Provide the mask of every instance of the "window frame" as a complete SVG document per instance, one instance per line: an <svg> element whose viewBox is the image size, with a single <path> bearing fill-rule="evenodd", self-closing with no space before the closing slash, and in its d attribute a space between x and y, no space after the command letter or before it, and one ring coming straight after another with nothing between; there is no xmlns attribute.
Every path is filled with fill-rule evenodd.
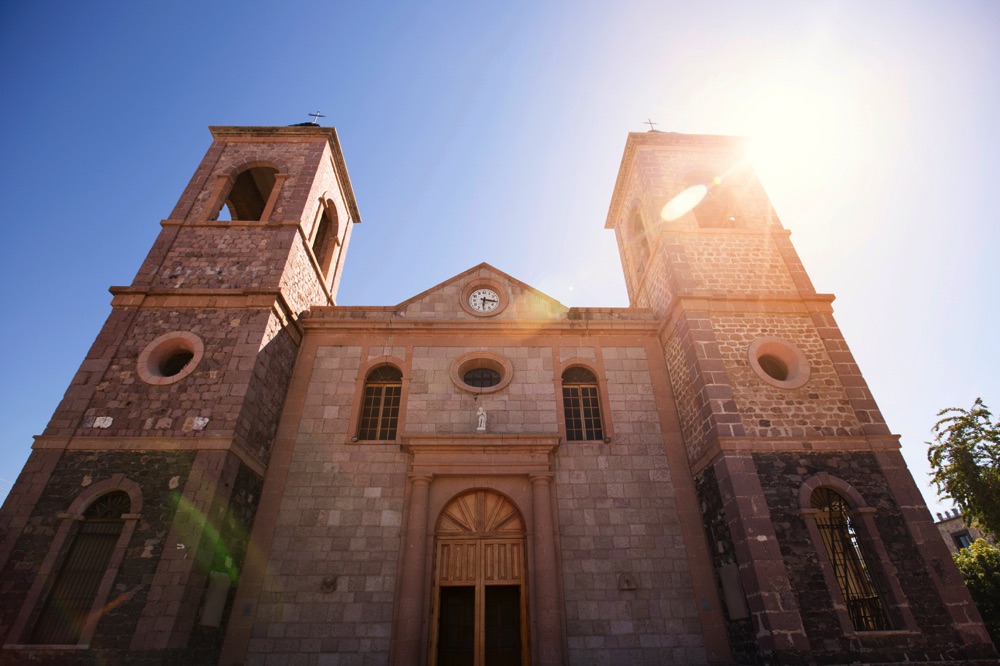
<svg viewBox="0 0 1000 666"><path fill-rule="evenodd" d="M336 204L333 200L324 196L320 201L316 217L308 238L308 245L321 272L324 280L329 280L334 257L337 253L337 248L341 245L339 216Z"/></svg>
<svg viewBox="0 0 1000 666"><path fill-rule="evenodd" d="M400 367L392 363L381 362L369 367L365 373L359 395L358 410L355 433L352 441L385 442L396 441L399 437L400 427L404 405L403 394L404 375ZM378 397L378 413L374 421L374 437L365 436L372 433L372 427L365 424L371 417L365 415L368 409L369 387L388 388L397 388L398 392L396 396L395 415L391 416L392 422L390 426L382 426L385 405L386 394L383 390ZM372 381L372 375L384 368L390 368L399 373L398 381L386 381L380 380ZM391 437L382 437L383 431L383 427L391 429Z"/></svg>
<svg viewBox="0 0 1000 666"><path fill-rule="evenodd" d="M47 649L52 647L85 649L89 647L121 566L129 544L141 517L142 505L142 494L139 485L117 473L110 478L93 484L73 500L67 510L56 515L59 522L55 535L9 634L18 643L3 645L20 649ZM129 495L130 513L120 515L124 524L113 549L76 642L71 644L52 644L28 643L48 598L50 590L61 570L86 512L92 504L102 497L119 490Z"/></svg>
<svg viewBox="0 0 1000 666"><path fill-rule="evenodd" d="M898 580L897 572L882 540L875 521L876 508L868 506L861 494L847 482L822 471L808 479L800 489L800 512L811 538L836 613L844 635L866 636L905 631L915 631L917 626ZM842 499L847 508L847 513L853 527L855 539L860 543L862 556L869 559L863 563L870 571L876 589L892 626L887 629L860 629L855 626L837 576L835 564L831 561L818 519L821 510L813 507L812 500L814 492L822 488L832 491Z"/></svg>
<svg viewBox="0 0 1000 666"><path fill-rule="evenodd" d="M597 372L591 365L575 361L565 364L561 369L558 382L560 390L561 427L564 440L568 442L592 442L609 443L610 439L608 420L606 416L604 388ZM585 412L588 406L583 402L586 397L591 398L596 407L599 432L599 436L593 436L593 429L586 426L586 419ZM574 400L578 402L580 429L573 428L572 432L580 431L583 436L579 437L571 437L570 416L567 406L567 400ZM566 382L565 378L567 373L575 369L579 369L587 372L593 378L593 382ZM593 389L592 396L584 396L580 393L573 397L567 396L567 391L574 387Z"/></svg>
<svg viewBox="0 0 1000 666"><path fill-rule="evenodd" d="M226 225L235 224L257 224L269 222L274 211L289 173L288 165L281 160L275 159L246 159L215 172L216 182L209 200L210 204L203 208L195 219L202 222ZM219 219L241 175L252 170L261 168L273 171L274 182L266 199L259 218L247 220L235 219Z"/></svg>

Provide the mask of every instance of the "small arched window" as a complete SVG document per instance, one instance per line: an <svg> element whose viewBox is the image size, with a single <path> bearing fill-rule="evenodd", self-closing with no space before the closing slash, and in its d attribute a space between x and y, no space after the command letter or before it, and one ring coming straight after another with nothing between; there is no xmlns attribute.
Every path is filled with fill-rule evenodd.
<svg viewBox="0 0 1000 666"><path fill-rule="evenodd" d="M321 207L311 246L314 254L324 275L329 273L335 248L339 238L339 230L336 206L332 201L327 200Z"/></svg>
<svg viewBox="0 0 1000 666"><path fill-rule="evenodd" d="M392 366L382 365L369 372L364 387L362 407L357 438L363 440L395 440L399 413L402 385L402 375L400 370Z"/></svg>
<svg viewBox="0 0 1000 666"><path fill-rule="evenodd" d="M274 187L278 170L272 167L261 166L245 170L238 175L224 203L229 212L230 220L251 221L261 220Z"/></svg>
<svg viewBox="0 0 1000 666"><path fill-rule="evenodd" d="M94 603L100 585L106 574L111 557L125 524L122 516L130 511L131 503L127 493L116 491L98 497L86 510L57 575L49 588L43 605L28 642L34 644L75 644L79 642L82 630Z"/></svg>
<svg viewBox="0 0 1000 666"><path fill-rule="evenodd" d="M865 545L856 530L850 514L850 504L839 494L827 487L820 487L813 491L811 498L811 507L816 510L815 519L825 549L852 622L856 631L871 631L892 630L894 626L886 607L885 596L879 589L878 580L871 567L876 560L868 554Z"/></svg>
<svg viewBox="0 0 1000 666"><path fill-rule="evenodd" d="M604 440L604 430L601 415L598 385L596 376L586 368L575 366L565 370L562 376L564 413L567 440L575 441L586 440Z"/></svg>
<svg viewBox="0 0 1000 666"><path fill-rule="evenodd" d="M638 207L636 207L629 216L628 223L626 227L626 241L633 260L635 271L640 274L644 272L650 256L650 249L648 240Z"/></svg>

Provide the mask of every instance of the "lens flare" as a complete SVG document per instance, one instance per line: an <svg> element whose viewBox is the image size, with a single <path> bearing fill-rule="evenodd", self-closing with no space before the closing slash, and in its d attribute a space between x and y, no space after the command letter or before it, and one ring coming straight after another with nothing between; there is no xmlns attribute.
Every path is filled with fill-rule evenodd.
<svg viewBox="0 0 1000 666"><path fill-rule="evenodd" d="M708 187L703 184L698 184L690 187L681 192L669 201L662 209L660 215L664 221L671 222L678 219L695 208L704 198L708 192Z"/></svg>

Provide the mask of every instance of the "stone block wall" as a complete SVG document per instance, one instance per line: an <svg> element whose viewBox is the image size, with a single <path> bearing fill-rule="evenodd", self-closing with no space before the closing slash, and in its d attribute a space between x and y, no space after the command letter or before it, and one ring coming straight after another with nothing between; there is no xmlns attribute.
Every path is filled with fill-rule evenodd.
<svg viewBox="0 0 1000 666"><path fill-rule="evenodd" d="M221 308L185 309L145 308L124 312L116 308L44 432L45 436L144 437L240 437L240 442L262 461L266 461L294 360L295 345L270 311ZM136 368L139 355L147 345L162 334L179 331L193 333L203 340L206 352L195 370L181 381L165 385L150 385L139 378ZM117 332L122 336L116 348L105 342ZM99 416L113 419L108 427L96 420ZM76 387L89 388L88 395ZM208 419L198 424L194 419Z"/></svg>
<svg viewBox="0 0 1000 666"><path fill-rule="evenodd" d="M716 314L712 318L712 327L747 436L768 437L856 436L863 432L847 393L811 318L807 315L782 315L758 313L735 313L731 315ZM811 375L807 384L795 389L778 388L763 380L750 366L748 351L752 342L761 337L779 337L792 343L806 356Z"/></svg>
<svg viewBox="0 0 1000 666"><path fill-rule="evenodd" d="M268 655L279 654L292 661L307 654L326 654L366 664L385 663L388 657L408 460L395 443L350 442L351 410L359 380L362 346L321 345L311 368L303 369L310 377L290 463L246 661L247 665L270 663Z"/></svg>
<svg viewBox="0 0 1000 666"><path fill-rule="evenodd" d="M555 433L558 428L551 347L495 347L486 345L482 347L450 346L417 346L412 348L411 381L407 395L405 422L407 431L414 433L474 433L476 425L475 413L480 405L488 411L490 432L527 433ZM498 392L477 395L456 386L451 377L452 362L464 355L479 351L502 354L513 365L513 379L506 388Z"/></svg>
<svg viewBox="0 0 1000 666"><path fill-rule="evenodd" d="M215 496L209 515L213 522L214 529L204 530L199 550L198 576L203 583L195 588L196 594L200 586L200 594L195 595L197 610L204 607L209 588L205 576L213 571L229 574L231 585L222 615L222 622L218 628L201 626L199 622L193 622L188 647L196 653L214 656L219 653L229 619L232 613L235 594L241 580L242 566L246 558L248 542L264 480L247 467L230 458L230 466L236 468L226 475L223 486L230 492Z"/></svg>
<svg viewBox="0 0 1000 666"><path fill-rule="evenodd" d="M567 351L576 357L598 356L603 364L610 406L604 420L614 428L614 442L566 441L559 446L554 462L567 630L570 663L706 663L705 647L694 600L695 596L664 446L664 435L652 387L645 347L603 347L599 349L578 347Z"/></svg>
<svg viewBox="0 0 1000 666"><path fill-rule="evenodd" d="M736 437L745 435L740 409L734 398L733 388L722 358L722 354L709 313L686 311L677 313L673 330L668 330L662 339L663 349L675 398L688 459L693 463L701 459L719 437Z"/></svg>
<svg viewBox="0 0 1000 666"><path fill-rule="evenodd" d="M721 567L738 563L736 547L725 514L725 505L713 467L707 467L695 480L707 540L712 557L712 563L716 578L717 585L722 589L720 574ZM730 616L728 607L723 604L733 656L738 664L760 664L765 662L757 640L752 616L736 620Z"/></svg>
<svg viewBox="0 0 1000 666"><path fill-rule="evenodd" d="M780 295L795 296L798 292L770 235L759 233L750 233L740 230L721 230L713 229L687 234L664 234L668 238L676 238L675 242L683 246L685 256L683 260L690 267L695 289L730 295L749 295L755 297Z"/></svg>
<svg viewBox="0 0 1000 666"><path fill-rule="evenodd" d="M258 313L253 317L258 320L267 317L267 325L258 351L254 357L251 374L245 381L245 393L235 431L237 440L262 462L267 463L270 459L272 447L298 351L298 344L293 334L283 325L281 319L273 311L269 313ZM230 391L231 396L238 395L243 379L238 383L234 381L234 390ZM258 330L255 325L250 330ZM253 343L252 335L248 343Z"/></svg>

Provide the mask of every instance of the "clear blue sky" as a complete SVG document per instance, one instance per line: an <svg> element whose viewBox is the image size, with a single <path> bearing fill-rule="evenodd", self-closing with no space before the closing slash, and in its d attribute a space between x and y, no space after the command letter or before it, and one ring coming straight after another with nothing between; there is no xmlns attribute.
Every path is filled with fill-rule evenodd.
<svg viewBox="0 0 1000 666"><path fill-rule="evenodd" d="M363 218L350 245L340 304L395 304L483 260L571 305L626 305L615 242L603 224L627 133L651 117L665 131L755 135L761 177L818 290L835 294L837 318L917 480L930 502L924 444L940 407L970 406L977 395L1000 411L997 291L999 238L995 180L1000 162L1000 3L992 2L560 2L420 2L3 3L0 7L0 176L5 231L0 272L4 298L0 344L6 353L0 400L0 496L5 495L108 313L111 285L128 285L210 141L207 125L283 125L302 122L317 108L338 129Z"/></svg>

